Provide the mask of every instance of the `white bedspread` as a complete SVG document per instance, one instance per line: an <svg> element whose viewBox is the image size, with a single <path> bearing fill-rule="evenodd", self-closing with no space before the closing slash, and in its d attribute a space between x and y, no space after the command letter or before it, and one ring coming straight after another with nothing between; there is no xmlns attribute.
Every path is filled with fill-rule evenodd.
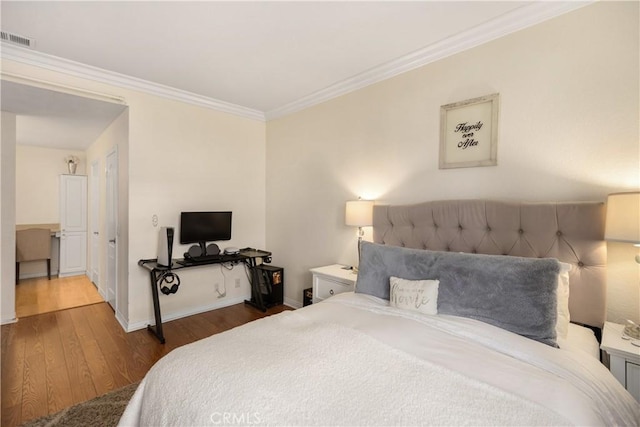
<svg viewBox="0 0 640 427"><path fill-rule="evenodd" d="M445 316L428 316L392 308L377 298L352 293L342 294L310 307L269 317L175 350L156 364L142 382L121 419L120 425L509 425L640 425L640 407L604 367L587 353L556 349L474 320Z"/></svg>

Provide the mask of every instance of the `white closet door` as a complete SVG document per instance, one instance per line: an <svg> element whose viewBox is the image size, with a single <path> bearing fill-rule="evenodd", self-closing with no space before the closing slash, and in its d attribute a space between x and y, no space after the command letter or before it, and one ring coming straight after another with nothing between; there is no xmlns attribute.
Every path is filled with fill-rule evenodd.
<svg viewBox="0 0 640 427"><path fill-rule="evenodd" d="M86 273L87 245L87 232L62 232L60 243L61 247L60 254L60 275L64 276L78 275Z"/></svg>
<svg viewBox="0 0 640 427"><path fill-rule="evenodd" d="M61 175L60 180L60 212L61 230L69 232L87 231L87 177L78 175Z"/></svg>
<svg viewBox="0 0 640 427"><path fill-rule="evenodd" d="M60 220L61 224L60 247L60 259L59 276L67 276L85 274L87 265L87 177L78 175L60 175Z"/></svg>

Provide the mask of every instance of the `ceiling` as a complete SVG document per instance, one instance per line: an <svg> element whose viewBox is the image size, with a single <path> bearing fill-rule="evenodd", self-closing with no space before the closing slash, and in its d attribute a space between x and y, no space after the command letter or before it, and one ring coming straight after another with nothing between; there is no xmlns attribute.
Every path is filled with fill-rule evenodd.
<svg viewBox="0 0 640 427"><path fill-rule="evenodd" d="M487 33L485 41L516 30L517 17L540 14L540 3L557 4L562 2L505 1L252 1L152 1L148 2L2 1L1 30L32 39L32 50L176 90L258 112L264 117L324 91L330 94L332 88L374 72L432 47L453 46L461 41L461 34L470 34L477 30ZM505 27L500 33L492 23ZM449 48L448 55L456 52Z"/></svg>
<svg viewBox="0 0 640 427"><path fill-rule="evenodd" d="M16 114L16 143L23 145L43 146L50 148L81 150L88 148L117 117L126 109L124 105L96 100L8 81L2 80L0 84L1 102L2 110Z"/></svg>

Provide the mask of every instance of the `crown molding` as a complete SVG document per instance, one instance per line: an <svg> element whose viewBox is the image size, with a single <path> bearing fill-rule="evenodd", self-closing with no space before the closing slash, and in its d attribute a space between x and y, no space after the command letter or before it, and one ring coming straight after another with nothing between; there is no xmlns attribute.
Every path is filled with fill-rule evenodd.
<svg viewBox="0 0 640 427"><path fill-rule="evenodd" d="M276 119L302 110L337 97L423 66L499 38L593 3L595 0L586 1L564 1L560 2L550 1L536 1L507 13L478 26L474 27L380 66L376 67L306 96L276 109L270 110L265 113L266 120Z"/></svg>
<svg viewBox="0 0 640 427"><path fill-rule="evenodd" d="M10 44L1 41L1 58L18 62L74 76L151 94L158 96L255 120L265 121L285 116L428 64L537 24L593 3L595 0L585 1L534 1L524 6L502 15L492 20L397 59L376 67L277 108L264 112L133 77Z"/></svg>
<svg viewBox="0 0 640 427"><path fill-rule="evenodd" d="M10 44L5 42L1 42L1 56L3 60L10 60L78 77L146 93L162 97L251 119L265 121L265 116L263 112L234 104L218 100L134 77L106 70L66 59Z"/></svg>

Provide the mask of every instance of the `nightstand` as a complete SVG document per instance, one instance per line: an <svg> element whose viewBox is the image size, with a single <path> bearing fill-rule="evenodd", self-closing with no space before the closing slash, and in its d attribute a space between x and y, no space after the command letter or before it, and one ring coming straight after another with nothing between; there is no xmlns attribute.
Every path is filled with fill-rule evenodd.
<svg viewBox="0 0 640 427"><path fill-rule="evenodd" d="M343 265L336 264L310 269L313 276L313 304L337 294L350 291L354 291L357 275L350 269L345 269Z"/></svg>
<svg viewBox="0 0 640 427"><path fill-rule="evenodd" d="M604 328L601 349L607 352L610 357L610 371L619 382L640 402L640 347L631 344L630 340L625 340L621 338L624 325L606 322Z"/></svg>

